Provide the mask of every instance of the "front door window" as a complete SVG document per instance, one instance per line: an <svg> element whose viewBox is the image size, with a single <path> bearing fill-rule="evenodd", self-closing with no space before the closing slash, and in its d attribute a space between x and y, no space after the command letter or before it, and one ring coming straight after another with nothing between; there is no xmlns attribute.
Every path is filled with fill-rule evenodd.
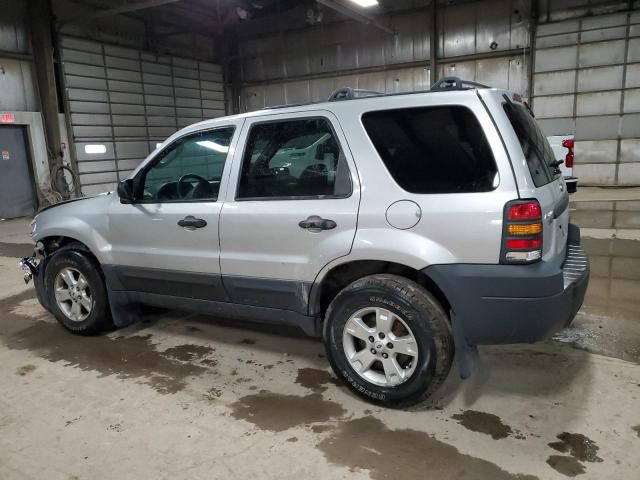
<svg viewBox="0 0 640 480"><path fill-rule="evenodd" d="M228 127L220 129L195 133L181 138L174 142L156 157L149 168L143 173L139 185L143 202L154 203L173 202L216 201L219 193L220 183L234 128Z"/></svg>

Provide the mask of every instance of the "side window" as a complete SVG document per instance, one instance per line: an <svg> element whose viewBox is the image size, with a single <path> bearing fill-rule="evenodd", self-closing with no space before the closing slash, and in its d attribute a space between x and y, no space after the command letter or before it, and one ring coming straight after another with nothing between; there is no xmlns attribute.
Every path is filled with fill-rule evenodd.
<svg viewBox="0 0 640 480"><path fill-rule="evenodd" d="M558 168L555 172L550 163L555 161L555 156L551 147L534 119L525 106L512 103L505 103L503 108L518 138L534 183L536 187L540 187L549 183L558 177L562 173Z"/></svg>
<svg viewBox="0 0 640 480"><path fill-rule="evenodd" d="M322 198L345 197L351 194L351 184L347 163L328 120L319 118L261 123L252 126L248 136L243 158L237 195L237 199L282 198Z"/></svg>
<svg viewBox="0 0 640 480"><path fill-rule="evenodd" d="M200 132L178 139L156 157L151 167L144 172L139 182L139 191L143 200L149 202L204 201L215 201L218 196L221 178L234 130L233 126L216 130Z"/></svg>
<svg viewBox="0 0 640 480"><path fill-rule="evenodd" d="M367 112L362 118L364 128L389 172L401 188L411 193L430 194L480 192L491 191L497 186L497 167L490 147L479 122L471 110L461 106L439 106Z"/></svg>

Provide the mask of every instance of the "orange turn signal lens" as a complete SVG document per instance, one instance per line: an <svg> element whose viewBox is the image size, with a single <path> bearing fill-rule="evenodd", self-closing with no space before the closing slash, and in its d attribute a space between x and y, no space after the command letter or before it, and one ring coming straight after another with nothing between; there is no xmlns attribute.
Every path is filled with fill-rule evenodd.
<svg viewBox="0 0 640 480"><path fill-rule="evenodd" d="M536 235L542 232L542 223L534 223L532 224L508 224L508 235Z"/></svg>

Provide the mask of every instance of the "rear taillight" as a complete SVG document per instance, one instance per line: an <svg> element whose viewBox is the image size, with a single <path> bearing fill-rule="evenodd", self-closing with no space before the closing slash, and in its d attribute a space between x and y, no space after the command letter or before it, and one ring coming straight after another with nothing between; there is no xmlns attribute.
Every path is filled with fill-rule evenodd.
<svg viewBox="0 0 640 480"><path fill-rule="evenodd" d="M568 151L565 157L565 166L568 168L573 168L574 158L574 140L570 139L569 139L562 141L562 146L568 149Z"/></svg>
<svg viewBox="0 0 640 480"><path fill-rule="evenodd" d="M542 256L543 229L541 208L538 200L514 200L506 204L504 212L504 221L501 259L501 263L521 264L539 261Z"/></svg>

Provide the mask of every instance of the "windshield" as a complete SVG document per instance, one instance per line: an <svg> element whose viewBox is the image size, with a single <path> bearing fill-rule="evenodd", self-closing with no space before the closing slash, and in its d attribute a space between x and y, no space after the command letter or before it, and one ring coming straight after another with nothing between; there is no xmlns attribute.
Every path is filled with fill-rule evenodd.
<svg viewBox="0 0 640 480"><path fill-rule="evenodd" d="M517 136L528 165L533 180L536 187L540 187L549 183L559 177L561 171L550 164L556 160L553 151L546 138L541 131L537 123L527 109L522 105L511 103L504 103L504 109Z"/></svg>

